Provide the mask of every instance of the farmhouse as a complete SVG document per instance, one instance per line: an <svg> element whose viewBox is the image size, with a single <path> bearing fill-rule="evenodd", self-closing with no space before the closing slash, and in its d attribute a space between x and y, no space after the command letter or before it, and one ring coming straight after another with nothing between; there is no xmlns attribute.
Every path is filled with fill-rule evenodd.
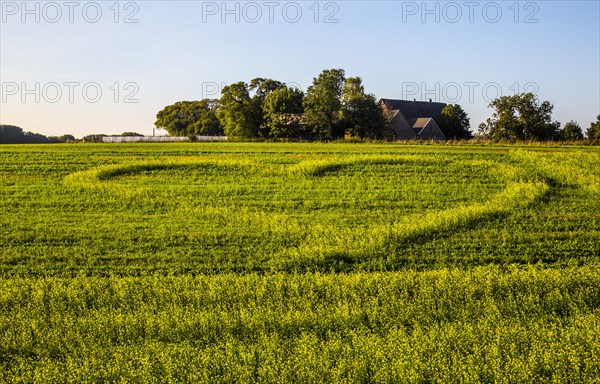
<svg viewBox="0 0 600 384"><path fill-rule="evenodd" d="M441 112L446 105L445 103L409 101L403 100L381 99L379 103L383 110L386 118L390 124L390 139L395 140L446 140L445 136L435 121L439 116Z"/></svg>

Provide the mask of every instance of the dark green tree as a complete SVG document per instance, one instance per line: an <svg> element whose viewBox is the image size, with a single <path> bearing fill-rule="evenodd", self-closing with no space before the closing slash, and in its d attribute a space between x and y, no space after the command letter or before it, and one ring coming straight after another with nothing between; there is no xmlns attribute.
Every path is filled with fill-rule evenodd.
<svg viewBox="0 0 600 384"><path fill-rule="evenodd" d="M467 114L459 104L449 104L441 111L440 115L436 121L447 139L468 139L472 138L472 134L470 130L470 120Z"/></svg>
<svg viewBox="0 0 600 384"><path fill-rule="evenodd" d="M104 134L91 134L83 137L83 141L86 142L99 143L103 141L103 137L108 137L108 135Z"/></svg>
<svg viewBox="0 0 600 384"><path fill-rule="evenodd" d="M582 140L584 138L582 130L578 123L572 120L565 124L565 125L561 131L561 136L563 140L575 141Z"/></svg>
<svg viewBox="0 0 600 384"><path fill-rule="evenodd" d="M590 127L586 130L586 135L589 140L600 141L600 115L597 116L597 121L590 124Z"/></svg>
<svg viewBox="0 0 600 384"><path fill-rule="evenodd" d="M203 110L200 116L200 122L194 126L194 135L216 136L224 134L224 130L217 116L217 112L219 105L218 100L205 99L201 101L203 104Z"/></svg>
<svg viewBox="0 0 600 384"><path fill-rule="evenodd" d="M301 134L301 121L303 110L303 104L304 94L301 90L284 86L269 93L265 98L262 106L265 126L269 137L276 138L282 138L299 137Z"/></svg>
<svg viewBox="0 0 600 384"><path fill-rule="evenodd" d="M13 143L22 143L24 139L24 133L22 128L16 126L8 125L0 125L0 143L4 144Z"/></svg>
<svg viewBox="0 0 600 384"><path fill-rule="evenodd" d="M189 135L189 126L194 123L187 112L187 108L191 101L181 101L165 107L157 113L156 117L155 126L160 129L165 129L170 135L179 136Z"/></svg>
<svg viewBox="0 0 600 384"><path fill-rule="evenodd" d="M314 133L322 140L342 135L344 131L340 132L341 106L341 99L342 91L345 80L345 72L341 69L332 69L328 70L324 70L318 77L313 80L313 84L309 87L303 104L305 112L304 117L305 122L310 125Z"/></svg>
<svg viewBox="0 0 600 384"><path fill-rule="evenodd" d="M57 136L49 136L48 138L49 142L54 143L63 143L72 142L76 141L76 139L73 135L65 134L67 135Z"/></svg>
<svg viewBox="0 0 600 384"><path fill-rule="evenodd" d="M170 135L195 137L198 135L215 135L222 134L222 129L216 117L216 103L212 100L205 99L200 101L181 101L166 107L157 114L157 119L154 125L160 129L165 129Z"/></svg>
<svg viewBox="0 0 600 384"><path fill-rule="evenodd" d="M271 79L259 78L255 78L250 81L249 88L250 91L254 92L254 97L263 100L268 96L268 94L276 90L283 88L285 84L279 81Z"/></svg>
<svg viewBox="0 0 600 384"><path fill-rule="evenodd" d="M265 100L269 94L284 87L285 84L277 80L261 78L256 78L251 80L248 87L250 92L253 93L252 98L253 107L252 110L256 114L255 119L259 127L258 133L260 137L266 138L269 137L269 129L267 126L265 118L263 105Z"/></svg>
<svg viewBox="0 0 600 384"><path fill-rule="evenodd" d="M44 135L30 132L26 132L19 127L11 125L0 125L0 144L23 143L53 143L58 141L49 138Z"/></svg>
<svg viewBox="0 0 600 384"><path fill-rule="evenodd" d="M76 141L76 139L73 135L67 134L59 137L60 141L63 142Z"/></svg>
<svg viewBox="0 0 600 384"><path fill-rule="evenodd" d="M539 104L537 97L532 93L523 93L512 96L504 96L492 101L489 106L495 109L492 118L488 119L486 123L480 126L480 132L492 140L547 140L560 138L560 123L552 121L551 115L553 110L553 105L548 101L544 101ZM481 129L483 126L483 133Z"/></svg>
<svg viewBox="0 0 600 384"><path fill-rule="evenodd" d="M254 138L258 138L262 112L258 103L250 97L249 86L244 82L239 82L224 87L217 112L218 119L223 127L226 135L231 138L243 139Z"/></svg>
<svg viewBox="0 0 600 384"><path fill-rule="evenodd" d="M342 92L341 105L342 118L341 123L346 133L353 137L374 139L383 137L386 124L382 109L377 102L374 95L365 93L361 77L352 77L345 80Z"/></svg>

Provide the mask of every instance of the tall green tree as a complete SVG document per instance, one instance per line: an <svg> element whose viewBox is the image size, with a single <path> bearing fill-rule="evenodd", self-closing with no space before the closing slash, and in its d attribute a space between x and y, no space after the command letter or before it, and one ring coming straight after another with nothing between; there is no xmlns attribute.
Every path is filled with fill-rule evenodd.
<svg viewBox="0 0 600 384"><path fill-rule="evenodd" d="M492 101L489 106L495 110L492 117L488 119L485 124L480 125L480 132L489 138L495 140L543 140L558 139L560 135L559 129L561 124L553 120L551 116L553 109L553 105L548 101L539 102L536 96L532 93L522 93L517 95L501 97Z"/></svg>
<svg viewBox="0 0 600 384"><path fill-rule="evenodd" d="M223 88L217 113L220 122L224 129L226 135L231 138L244 139L259 137L259 130L261 122L261 114L260 105L250 97L250 86L244 82L237 82Z"/></svg>
<svg viewBox="0 0 600 384"><path fill-rule="evenodd" d="M301 121L303 110L303 104L304 94L301 90L284 86L269 93L265 98L263 104L263 109L264 123L268 133L268 137L277 138L283 138L298 137L301 133Z"/></svg>
<svg viewBox="0 0 600 384"><path fill-rule="evenodd" d="M250 91L254 92L254 97L263 100L267 97L269 93L282 88L285 87L285 84L279 81L271 79L259 78L255 78L250 81L249 86Z"/></svg>
<svg viewBox="0 0 600 384"><path fill-rule="evenodd" d="M565 125L561 131L561 135L564 140L574 141L583 140L584 136L581 128L579 124L575 121L572 120L565 124Z"/></svg>
<svg viewBox="0 0 600 384"><path fill-rule="evenodd" d="M591 123L589 128L587 129L586 134L587 138L591 140L600 141L600 115L597 116L597 121L593 123Z"/></svg>
<svg viewBox="0 0 600 384"><path fill-rule="evenodd" d="M213 100L204 99L200 101L181 101L171 105L167 106L158 112L155 126L160 129L165 129L170 135L195 137L198 135L215 135L222 134L223 130L216 116L216 111L217 103Z"/></svg>
<svg viewBox="0 0 600 384"><path fill-rule="evenodd" d="M285 84L277 80L261 78L255 78L250 81L249 86L249 91L254 94L252 96L253 110L256 115L256 120L259 127L258 133L260 137L266 138L269 137L269 129L266 123L265 118L263 105L268 95L275 91L285 87Z"/></svg>
<svg viewBox="0 0 600 384"><path fill-rule="evenodd" d="M331 69L329 70L324 70L318 77L313 79L313 84L307 89L307 93L303 104L305 112L304 117L305 122L310 125L314 133L321 139L331 138L337 136L341 136L344 132L340 132L341 106L341 98L343 86L345 82L345 71L341 69Z"/></svg>
<svg viewBox="0 0 600 384"><path fill-rule="evenodd" d="M374 95L370 94L366 94L360 77L351 77L345 80L342 92L341 105L342 118L341 123L346 133L353 137L364 138L379 138L383 137L386 123L383 112Z"/></svg>
<svg viewBox="0 0 600 384"><path fill-rule="evenodd" d="M449 139L469 139L473 136L470 130L470 120L467 114L459 104L449 104L441 111L440 115L436 121L444 134Z"/></svg>

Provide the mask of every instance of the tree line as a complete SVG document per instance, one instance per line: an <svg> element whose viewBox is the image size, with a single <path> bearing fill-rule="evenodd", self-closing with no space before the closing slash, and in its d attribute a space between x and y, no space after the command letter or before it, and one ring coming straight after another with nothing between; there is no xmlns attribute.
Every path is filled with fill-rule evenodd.
<svg viewBox="0 0 600 384"><path fill-rule="evenodd" d="M119 135L93 134L87 135L80 139L75 138L73 135L67 134L60 136L46 136L41 134L24 131L22 128L11 125L0 125L0 144L16 144L61 143L90 142L102 142L102 137L112 137L121 136L125 137L138 136L145 136L135 132L125 132Z"/></svg>
<svg viewBox="0 0 600 384"><path fill-rule="evenodd" d="M46 136L41 134L24 131L22 128L11 125L0 125L0 144L14 144L37 143L63 143L77 140L71 135L53 136Z"/></svg>
<svg viewBox="0 0 600 384"><path fill-rule="evenodd" d="M247 83L242 81L224 87L220 99L206 99L198 101L181 101L166 107L157 113L155 127L165 130L171 135L195 137L199 135L224 135L233 140L279 139L327 140L348 137L364 139L384 139L389 137L389 126L382 109L374 95L366 93L360 77L346 77L344 69L329 69L321 72L306 92L276 80L265 78L256 78ZM583 140L584 134L578 123L571 121L561 129L560 123L552 120L553 105L547 101L539 102L536 96L530 92L511 96L504 96L492 101L488 106L494 110L492 117L480 125L475 137L496 141L537 140ZM448 104L435 120L448 139L469 139L473 137L468 116L459 104ZM600 140L599 122L593 123L586 133L589 139Z"/></svg>
<svg viewBox="0 0 600 384"><path fill-rule="evenodd" d="M247 83L242 81L224 87L219 100L181 101L166 107L157 114L156 127L164 129L171 135L184 135L192 137L199 135L216 135L223 134L232 139L278 139L285 138L325 140L344 137L346 133L356 137L378 139L384 136L385 119L374 95L366 93L360 77L346 77L343 69L330 69L322 72L308 89L306 93L277 80L262 78L256 78Z"/></svg>
<svg viewBox="0 0 600 384"><path fill-rule="evenodd" d="M242 81L223 87L220 99L206 99L198 101L180 101L163 108L156 116L155 126L175 136L187 136L193 139L201 135L215 136L224 135L233 140L262 140L277 139L328 140L349 137L363 139L386 139L391 137L387 120L381 107L373 94L366 93L360 77L346 77L344 69L331 69L322 71L305 92L276 80L265 78L256 78L247 83ZM459 104L448 104L434 120L448 139L469 139L473 137L495 141L543 141L556 140L575 141L584 139L583 129L576 121L569 121L562 129L560 123L552 119L553 105L548 101L541 101L532 93L523 93L510 96L502 96L492 101L489 106L493 111L492 116L479 126L475 136L470 129L470 119ZM0 143L55 143L77 141L72 135L46 136L24 131L17 126L1 125L0 130ZM591 123L586 133L587 138L594 142L600 142L600 114L595 122ZM85 136L82 141L102 141L103 134ZM134 132L125 132L121 136L143 136Z"/></svg>
<svg viewBox="0 0 600 384"><path fill-rule="evenodd" d="M194 137L200 135L225 135L229 138L238 140L267 139L288 139L321 140L339 139L347 136L362 139L384 139L388 133L387 121L377 100L373 94L366 93L361 77L346 77L344 69L331 69L322 71L305 93L299 89L273 79L255 78L248 83L238 82L224 87L220 100L182 101L166 107L157 114L156 127L167 130L168 134ZM444 129L453 137L466 138L470 137L468 118L460 106L452 105L443 113L445 118L440 120Z"/></svg>
<svg viewBox="0 0 600 384"><path fill-rule="evenodd" d="M584 139L583 129L576 121L570 120L562 129L560 122L552 120L552 113L554 106L548 101L539 102L538 98L532 93L523 93L510 96L503 96L492 101L489 105L494 111L492 117L479 125L478 136L495 141L508 141L527 140L548 141L552 140L577 141ZM592 141L600 141L600 115L598 115L596 122L592 122L586 133L587 138Z"/></svg>

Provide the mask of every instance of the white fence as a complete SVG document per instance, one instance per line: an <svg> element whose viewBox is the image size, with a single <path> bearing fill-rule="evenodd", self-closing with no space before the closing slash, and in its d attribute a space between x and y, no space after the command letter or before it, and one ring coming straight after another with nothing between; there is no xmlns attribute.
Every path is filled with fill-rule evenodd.
<svg viewBox="0 0 600 384"><path fill-rule="evenodd" d="M116 136L112 137L102 137L103 142L108 143L121 143L144 142L181 142L190 141L190 137L162 136ZM197 136L196 140L202 142L223 141L227 141L227 136Z"/></svg>

